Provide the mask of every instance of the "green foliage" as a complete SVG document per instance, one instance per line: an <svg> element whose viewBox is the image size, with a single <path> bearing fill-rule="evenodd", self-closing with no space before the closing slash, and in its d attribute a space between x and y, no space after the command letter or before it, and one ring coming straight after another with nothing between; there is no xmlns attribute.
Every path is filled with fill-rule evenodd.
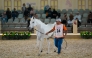
<svg viewBox="0 0 92 58"><path fill-rule="evenodd" d="M29 39L31 35L31 33L29 32L4 32L2 36L3 39L12 40L16 40L25 39Z"/></svg>
<svg viewBox="0 0 92 58"><path fill-rule="evenodd" d="M92 32L88 31L84 31L80 32L81 37L87 39L88 39L92 38Z"/></svg>

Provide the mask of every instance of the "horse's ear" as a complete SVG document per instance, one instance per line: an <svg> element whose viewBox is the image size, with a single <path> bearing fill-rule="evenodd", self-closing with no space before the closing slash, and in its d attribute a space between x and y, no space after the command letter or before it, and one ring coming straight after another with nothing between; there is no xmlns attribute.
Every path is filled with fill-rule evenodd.
<svg viewBox="0 0 92 58"><path fill-rule="evenodd" d="M34 16L31 18L34 19Z"/></svg>
<svg viewBox="0 0 92 58"><path fill-rule="evenodd" d="M33 18L34 20L34 17Z"/></svg>
<svg viewBox="0 0 92 58"><path fill-rule="evenodd" d="M33 19L33 18L34 17L30 18Z"/></svg>

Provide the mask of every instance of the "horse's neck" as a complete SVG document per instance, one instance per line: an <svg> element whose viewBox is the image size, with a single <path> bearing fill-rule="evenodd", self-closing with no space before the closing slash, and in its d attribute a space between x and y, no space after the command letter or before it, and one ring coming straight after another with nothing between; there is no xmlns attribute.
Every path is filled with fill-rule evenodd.
<svg viewBox="0 0 92 58"><path fill-rule="evenodd" d="M42 22L40 20L36 19L37 26L36 24L37 29L41 29L44 25L45 28L46 25Z"/></svg>
<svg viewBox="0 0 92 58"><path fill-rule="evenodd" d="M56 22L53 24L47 24L47 25L39 20L37 18L36 21L36 25L37 23L36 28L39 32L40 31L46 28L49 28L47 29L51 28L50 29L53 28L56 23Z"/></svg>

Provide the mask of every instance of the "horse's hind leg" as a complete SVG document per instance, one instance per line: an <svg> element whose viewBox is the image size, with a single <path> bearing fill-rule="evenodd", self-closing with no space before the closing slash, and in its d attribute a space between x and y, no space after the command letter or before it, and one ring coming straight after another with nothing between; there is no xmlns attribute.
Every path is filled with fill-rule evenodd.
<svg viewBox="0 0 92 58"><path fill-rule="evenodd" d="M50 42L48 37L47 39L48 46L48 50L47 55L49 53L50 49Z"/></svg>
<svg viewBox="0 0 92 58"><path fill-rule="evenodd" d="M41 41L41 52L43 52L43 44L44 38L42 38Z"/></svg>
<svg viewBox="0 0 92 58"><path fill-rule="evenodd" d="M54 44L54 52L57 52L57 49Z"/></svg>
<svg viewBox="0 0 92 58"><path fill-rule="evenodd" d="M39 37L37 35L37 41L36 46L38 49L39 45Z"/></svg>
<svg viewBox="0 0 92 58"><path fill-rule="evenodd" d="M58 48L54 45L56 44L53 44L54 52L57 52ZM54 41L54 43L55 43L55 42Z"/></svg>
<svg viewBox="0 0 92 58"><path fill-rule="evenodd" d="M39 49L38 56L40 56L41 50L41 40L39 40Z"/></svg>

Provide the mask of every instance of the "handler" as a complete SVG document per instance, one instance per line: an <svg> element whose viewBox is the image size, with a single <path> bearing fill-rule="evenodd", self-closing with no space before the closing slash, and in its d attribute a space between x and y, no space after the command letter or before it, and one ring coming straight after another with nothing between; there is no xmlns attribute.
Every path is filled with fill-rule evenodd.
<svg viewBox="0 0 92 58"><path fill-rule="evenodd" d="M63 42L63 40L67 34L67 29L65 25L61 23L61 19L56 19L56 25L53 27L54 28L45 34L47 35L52 32L55 31L55 35L54 33L55 39L54 38L55 45L58 49L58 54L60 54L61 50L61 46ZM64 33L65 33L65 34L64 35Z"/></svg>

